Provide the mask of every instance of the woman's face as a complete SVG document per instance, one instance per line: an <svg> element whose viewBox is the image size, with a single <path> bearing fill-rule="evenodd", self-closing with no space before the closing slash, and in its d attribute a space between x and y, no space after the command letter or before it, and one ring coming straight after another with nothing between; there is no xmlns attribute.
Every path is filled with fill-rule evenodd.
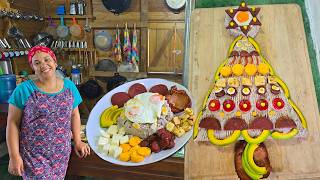
<svg viewBox="0 0 320 180"><path fill-rule="evenodd" d="M44 52L38 51L40 52L36 52L36 53L32 58L32 65L36 75L41 76L39 77L47 78L53 76L55 76L55 73L57 65L54 59L48 54Z"/></svg>

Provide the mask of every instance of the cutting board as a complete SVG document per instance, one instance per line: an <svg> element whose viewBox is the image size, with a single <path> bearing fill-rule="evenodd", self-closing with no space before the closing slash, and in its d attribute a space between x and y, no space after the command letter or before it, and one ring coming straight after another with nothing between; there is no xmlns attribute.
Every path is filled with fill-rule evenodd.
<svg viewBox="0 0 320 180"><path fill-rule="evenodd" d="M260 18L262 25L260 31L255 39L260 45L262 53L274 68L275 72L287 85L290 91L291 98L301 110L307 120L309 133L307 137L303 139L295 139L283 141L267 140L266 145L273 170L268 179L295 179L320 177L320 121L319 114L307 47L305 34L300 7L294 4L288 4L284 5L261 5ZM211 8L209 9L195 9L192 14L190 50L188 87L196 101L197 110L199 110L207 92L213 86L214 74L218 66L223 62L227 55L227 51L229 46L235 38L228 34L224 27L225 8ZM237 179L234 166L234 144L226 147L217 147L210 144L200 144L191 140L186 146L185 161L185 179L194 179L198 180L211 179Z"/></svg>

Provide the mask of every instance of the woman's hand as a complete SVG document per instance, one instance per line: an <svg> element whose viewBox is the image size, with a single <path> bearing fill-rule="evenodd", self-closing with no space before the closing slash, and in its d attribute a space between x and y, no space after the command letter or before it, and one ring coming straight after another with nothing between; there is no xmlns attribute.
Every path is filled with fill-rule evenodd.
<svg viewBox="0 0 320 180"><path fill-rule="evenodd" d="M24 172L24 168L23 161L20 155L19 156L11 158L10 159L9 161L8 172L13 175L18 176L22 176L22 175Z"/></svg>
<svg viewBox="0 0 320 180"><path fill-rule="evenodd" d="M79 143L75 143L75 147L74 149L77 156L81 158L85 158L88 155L90 155L90 149L89 145L81 141L77 142Z"/></svg>

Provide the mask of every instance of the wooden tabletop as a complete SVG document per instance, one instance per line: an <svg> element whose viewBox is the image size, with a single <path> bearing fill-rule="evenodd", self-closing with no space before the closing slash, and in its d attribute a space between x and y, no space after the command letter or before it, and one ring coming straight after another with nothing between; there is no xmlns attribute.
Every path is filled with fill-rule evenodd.
<svg viewBox="0 0 320 180"><path fill-rule="evenodd" d="M175 180L184 179L184 159L180 158L170 157L155 163L150 164L141 166L130 167L126 166L121 166L117 165L107 162L100 158L91 150L91 155L83 159L77 157L74 152L72 152L67 172L67 176L83 176L96 177L105 179L120 180L126 180L128 179L133 180L137 179L138 180Z"/></svg>
<svg viewBox="0 0 320 180"><path fill-rule="evenodd" d="M273 169L269 179L285 179L320 178L320 137L320 120L314 85L312 75L300 7L295 4L284 4L282 5L261 5L260 20L262 24L260 31L255 39L260 45L261 51L265 58L271 63L276 73L287 85L290 91L291 98L301 110L305 117L308 124L308 136L304 139L295 139L284 141L267 140L266 144ZM214 74L218 66L225 60L229 46L235 38L229 35L224 26L225 11L226 8L195 9L192 14L191 26L189 72L189 78L188 87L195 99L197 110L199 110L204 100L207 91L213 86L214 78ZM211 145L200 144L190 141L186 148L185 157L185 179L193 179L200 180L209 179L238 179L235 172L233 160L234 156L234 145L230 145L222 148Z"/></svg>

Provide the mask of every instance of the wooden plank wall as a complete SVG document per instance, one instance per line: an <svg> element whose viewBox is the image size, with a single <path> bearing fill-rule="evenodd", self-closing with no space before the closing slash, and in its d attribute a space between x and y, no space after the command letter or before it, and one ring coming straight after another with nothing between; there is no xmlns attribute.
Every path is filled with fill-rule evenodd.
<svg viewBox="0 0 320 180"><path fill-rule="evenodd" d="M86 39L89 43L89 47L94 47L93 39L96 32L102 30L107 31L115 40L115 32L117 25L120 27L121 32L123 32L125 23L127 23L131 34L133 28L133 24L136 24L138 37L138 46L140 58L141 59L139 67L140 71L145 72L160 72L169 73L171 72L182 73L184 32L184 11L178 14L174 14L166 5L165 0L132 0L129 9L119 15L115 15L107 10L103 5L102 0L86 0L87 5L86 9L90 18L91 16L90 23L93 29L91 33L86 36ZM42 0L46 17L47 16L55 14L55 8L59 5L66 4L66 9L68 13L69 0L58 0L52 1ZM98 60L107 59L113 59L112 50L104 51L98 50ZM174 48L182 51L180 54L175 56L172 52ZM79 24L84 25L86 20L82 18L77 20ZM71 19L67 18L65 21L67 25L71 25ZM176 26L176 41L174 43L174 30ZM97 73L100 77L104 75L104 73ZM55 19L56 23L60 23L58 19ZM105 73L106 76L111 74Z"/></svg>

